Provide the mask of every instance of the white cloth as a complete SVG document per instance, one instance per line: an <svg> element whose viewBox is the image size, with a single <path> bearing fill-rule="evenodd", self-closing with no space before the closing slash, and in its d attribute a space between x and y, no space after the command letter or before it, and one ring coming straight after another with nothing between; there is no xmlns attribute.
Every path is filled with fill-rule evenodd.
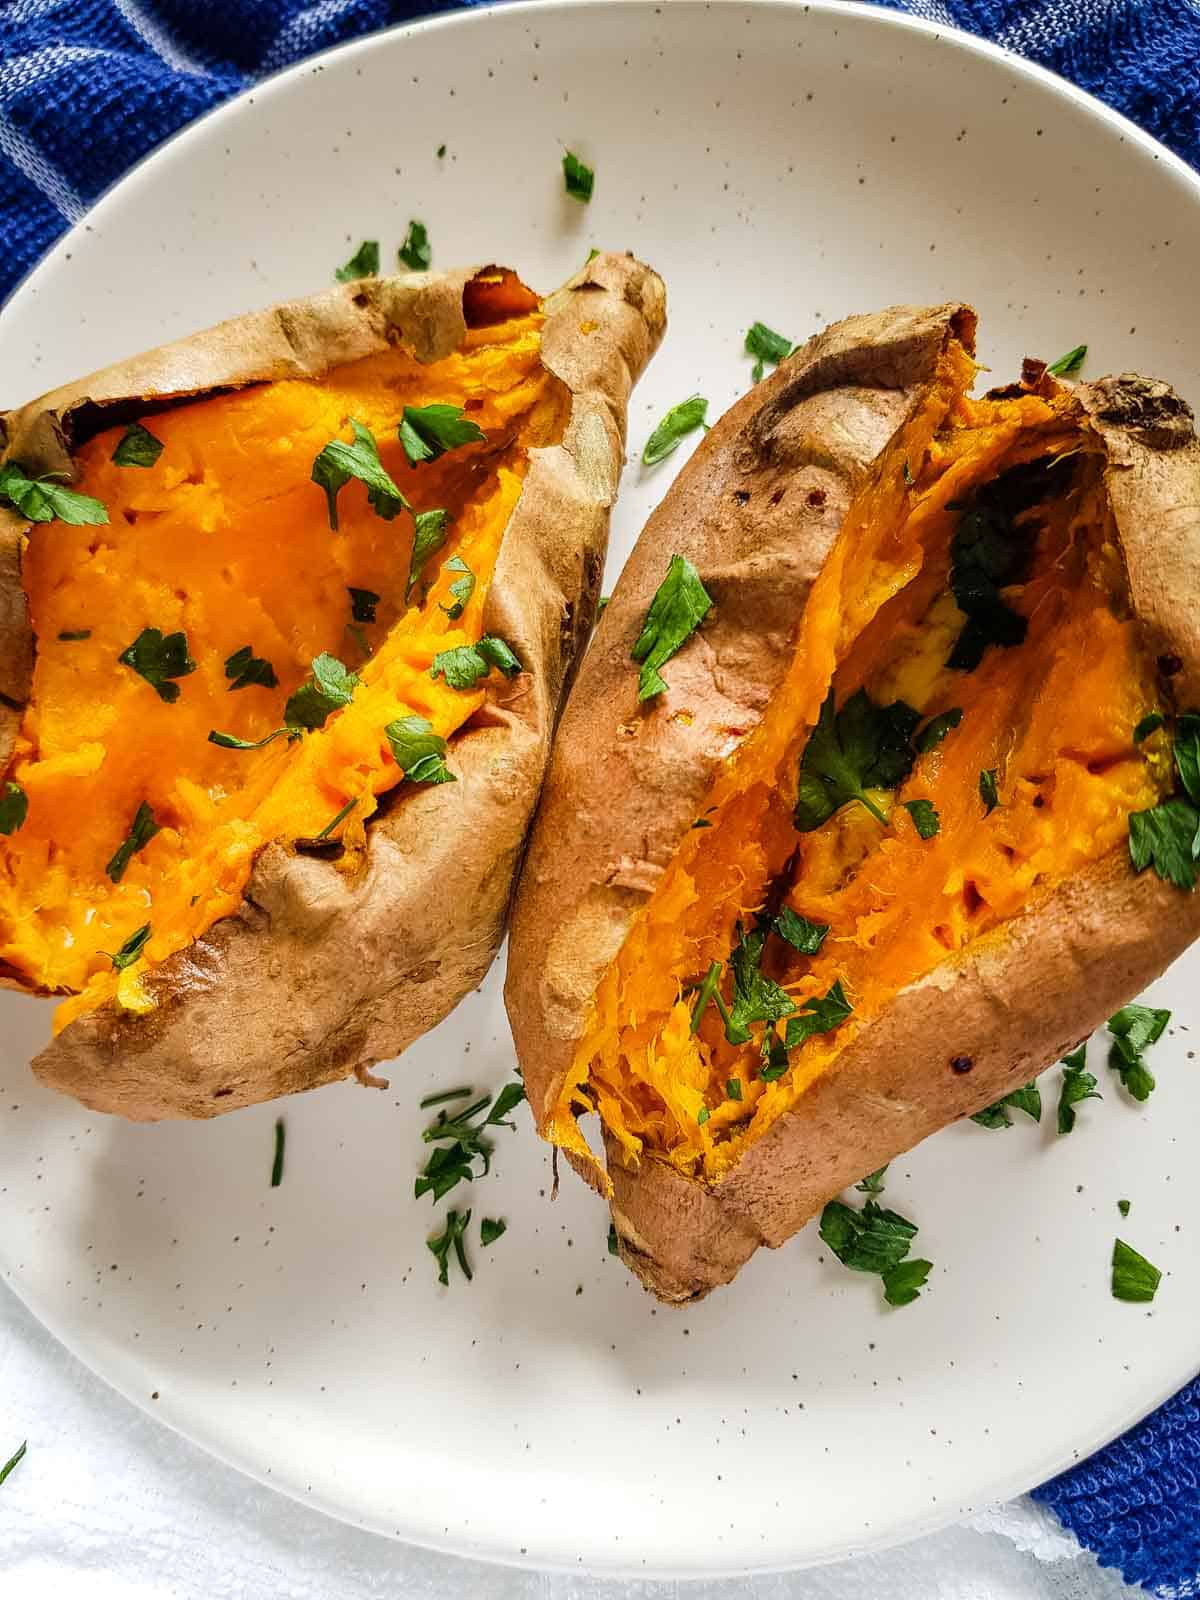
<svg viewBox="0 0 1200 1600"><path fill-rule="evenodd" d="M687 1583L624 1582L502 1568L425 1551L347 1527L254 1483L142 1414L85 1369L42 1328L9 1290L0 1287L0 1463L26 1438L29 1452L0 1490L0 1593L28 1600L337 1600L420 1600L426 1597L484 1597L488 1600L763 1600L1128 1600L1135 1592L1098 1566L1043 1510L1024 1500L913 1544L831 1567L745 1580ZM869 1463L864 1462L864 1493L869 1489Z"/></svg>

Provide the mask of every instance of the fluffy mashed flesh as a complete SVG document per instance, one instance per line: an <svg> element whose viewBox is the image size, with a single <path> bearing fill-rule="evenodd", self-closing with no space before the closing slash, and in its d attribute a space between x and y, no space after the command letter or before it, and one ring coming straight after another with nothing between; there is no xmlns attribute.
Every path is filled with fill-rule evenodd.
<svg viewBox="0 0 1200 1600"><path fill-rule="evenodd" d="M448 740L484 702L489 675L459 687L431 671L437 654L478 642L491 574L533 449L559 440L569 398L540 360L541 309L527 290L502 281L472 285L466 339L451 357L424 366L399 347L333 370L320 380L283 380L201 398L138 418L163 448L146 467L113 461L126 427L101 432L77 449L78 490L104 503L110 520L104 526L35 525L22 571L37 643L33 690L5 780L27 798L25 820L0 842L0 970L27 988L67 995L55 1018L58 1027L114 995L132 1009L149 1005L140 976L238 907L256 856L269 841L336 841L343 871L357 869L370 820L389 789L437 771L438 761L400 767L388 726L421 718L432 740ZM374 437L381 466L412 508L375 508L365 483L352 475L336 495L336 532L313 463L330 441L354 442L351 419ZM451 407L474 437L413 465L398 433L405 408ZM320 657L342 692L314 699ZM252 744L284 730L257 750L211 742L210 732ZM134 961L120 953L147 929ZM157 630L170 647L159 651L145 630Z"/></svg>
<svg viewBox="0 0 1200 1600"><path fill-rule="evenodd" d="M601 982L550 1132L557 1142L586 1156L578 1115L594 1109L630 1164L647 1153L702 1181L716 1181L831 1065L899 990L990 937L1066 878L1126 843L1129 813L1157 804L1172 787L1165 739L1135 743L1132 730L1157 701L1153 663L1144 656L1128 601L1126 576L1103 485L1103 456L1072 400L1025 393L979 400L964 399L966 355L957 350L924 412L906 425L855 502L807 601L794 659L762 722L723 766L701 815L708 826L690 830Z"/></svg>

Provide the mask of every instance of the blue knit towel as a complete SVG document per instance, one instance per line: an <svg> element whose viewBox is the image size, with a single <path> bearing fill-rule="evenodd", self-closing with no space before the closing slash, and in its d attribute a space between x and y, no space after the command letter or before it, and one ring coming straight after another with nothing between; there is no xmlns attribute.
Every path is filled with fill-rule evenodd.
<svg viewBox="0 0 1200 1600"><path fill-rule="evenodd" d="M126 169L178 128L257 79L323 47L425 12L454 9L454 0L0 0L0 300L9 293L54 240ZM1200 0L881 0L930 20L981 34L1058 71L1128 116L1194 166L1200 167ZM1100 1560L1164 1598L1200 1596L1200 1379L1114 1444L1035 1492Z"/></svg>

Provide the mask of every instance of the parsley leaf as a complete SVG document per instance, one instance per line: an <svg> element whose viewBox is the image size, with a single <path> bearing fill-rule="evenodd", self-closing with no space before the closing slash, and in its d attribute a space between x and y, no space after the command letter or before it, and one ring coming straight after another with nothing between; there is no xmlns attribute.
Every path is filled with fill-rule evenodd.
<svg viewBox="0 0 1200 1600"><path fill-rule="evenodd" d="M1200 852L1200 812L1185 800L1175 797L1150 809L1129 814L1129 850L1134 871L1140 872L1152 864L1160 877L1182 889L1194 889L1197 878L1196 860Z"/></svg>
<svg viewBox="0 0 1200 1600"><path fill-rule="evenodd" d="M1118 1209L1120 1214L1123 1218L1128 1216L1131 1208L1131 1202L1127 1199L1119 1199L1117 1203Z"/></svg>
<svg viewBox="0 0 1200 1600"><path fill-rule="evenodd" d="M708 400L698 395L693 396L669 409L652 432L644 448L642 459L644 465L655 465L672 454L686 435L705 425Z"/></svg>
<svg viewBox="0 0 1200 1600"><path fill-rule="evenodd" d="M929 1260L915 1258L906 1260L885 1270L881 1275L884 1288L884 1299L890 1306L899 1307L909 1304L919 1297L919 1291L926 1283L933 1264Z"/></svg>
<svg viewBox="0 0 1200 1600"><path fill-rule="evenodd" d="M1161 1271L1130 1246L1118 1238L1114 1243L1111 1267L1111 1294L1118 1300L1135 1303L1147 1303L1153 1300L1162 1277Z"/></svg>
<svg viewBox="0 0 1200 1600"><path fill-rule="evenodd" d="M1046 369L1049 374L1059 377L1073 375L1081 369L1089 349L1085 343L1075 347L1048 365Z"/></svg>
<svg viewBox="0 0 1200 1600"><path fill-rule="evenodd" d="M1103 1098L1096 1090L1097 1079L1086 1070L1086 1041L1062 1060L1063 1074L1057 1113L1057 1128L1060 1136L1072 1131L1076 1122L1075 1105L1090 1098Z"/></svg>
<svg viewBox="0 0 1200 1600"><path fill-rule="evenodd" d="M439 607L451 621L456 620L461 616L475 589L476 577L461 556L455 554L445 562L442 572L451 572L463 574L450 583L449 592L454 598L453 605Z"/></svg>
<svg viewBox="0 0 1200 1600"><path fill-rule="evenodd" d="M521 671L521 663L505 641L496 636L485 635L473 645L459 646L435 654L429 674L431 678L443 677L448 686L457 690L469 690L494 667L511 679Z"/></svg>
<svg viewBox="0 0 1200 1600"><path fill-rule="evenodd" d="M104 951L115 970L122 971L133 965L140 957L151 933L151 925L148 923L139 928L126 940L114 955Z"/></svg>
<svg viewBox="0 0 1200 1600"><path fill-rule="evenodd" d="M504 1118L525 1098L523 1084L516 1082L505 1085L493 1101L487 1093L450 1118L443 1109L435 1121L423 1131L423 1141L436 1145L415 1183L415 1198L431 1191L435 1203L460 1182L484 1176L489 1171L494 1145L486 1133L487 1128L498 1126L514 1127ZM478 1160L482 1168L477 1174L472 1163Z"/></svg>
<svg viewBox="0 0 1200 1600"><path fill-rule="evenodd" d="M914 747L919 754L926 754L939 746L949 732L959 726L962 720L963 712L961 708L955 707L932 718L914 739Z"/></svg>
<svg viewBox="0 0 1200 1600"><path fill-rule="evenodd" d="M472 1214L470 1208L461 1214L452 1208L447 1214L446 1227L442 1234L431 1237L427 1240L427 1246L438 1263L438 1282L448 1286L449 1253L452 1246L461 1271L467 1280L471 1281L473 1274L465 1252L464 1235Z"/></svg>
<svg viewBox="0 0 1200 1600"><path fill-rule="evenodd" d="M1015 581L1026 559L1025 545L1014 535L1012 523L1001 507L982 497L962 514L951 545L950 584L956 603L967 619L945 664L954 670L971 671L978 667L987 647L993 644L1007 648L1021 644L1025 637L1028 621L1003 601L999 589Z"/></svg>
<svg viewBox="0 0 1200 1600"><path fill-rule="evenodd" d="M111 459L114 465L124 467L150 468L155 465L164 447L163 443L140 423L134 422L129 424L113 452Z"/></svg>
<svg viewBox="0 0 1200 1600"><path fill-rule="evenodd" d="M399 429L399 438L411 466L438 458L449 451L467 444L486 441L486 436L476 423L465 416L465 408L448 404L433 404L423 407L405 407Z"/></svg>
<svg viewBox="0 0 1200 1600"><path fill-rule="evenodd" d="M363 240L355 254L344 265L336 270L335 277L338 282L356 281L365 277L378 275L380 263L380 252L378 240Z"/></svg>
<svg viewBox="0 0 1200 1600"><path fill-rule="evenodd" d="M7 1478L25 1456L27 1448L27 1441L24 1441L3 1466L0 1470L0 1486L4 1483Z"/></svg>
<svg viewBox="0 0 1200 1600"><path fill-rule="evenodd" d="M973 1115L970 1120L986 1128L995 1129L1013 1125L1007 1111L1009 1107L1020 1110L1036 1122L1040 1122L1042 1109L1041 1095L1035 1081L1031 1081Z"/></svg>
<svg viewBox="0 0 1200 1600"><path fill-rule="evenodd" d="M248 644L240 648L224 661L225 676L231 680L229 686L231 692L250 686L278 687L278 680L270 662L253 654L252 646Z"/></svg>
<svg viewBox="0 0 1200 1600"><path fill-rule="evenodd" d="M668 686L658 670L675 654L697 629L711 608L713 601L704 586L697 569L687 557L676 554L671 557L667 572L649 607L642 630L631 652L632 660L641 663L638 691L639 703L666 691Z"/></svg>
<svg viewBox="0 0 1200 1600"><path fill-rule="evenodd" d="M143 849L161 830L148 803L142 801L139 805L128 835L109 861L106 868L107 875L114 884L120 882L134 854Z"/></svg>
<svg viewBox="0 0 1200 1600"><path fill-rule="evenodd" d="M937 810L928 799L919 799L903 803L905 809L909 812L919 836L923 839L930 839L940 832L940 819Z"/></svg>
<svg viewBox="0 0 1200 1600"><path fill-rule="evenodd" d="M128 666L146 680L165 703L171 704L178 700L181 690L174 680L192 674L196 669L196 663L189 654L186 636L181 630L165 635L158 628L148 627L118 656L118 662Z"/></svg>
<svg viewBox="0 0 1200 1600"><path fill-rule="evenodd" d="M339 439L331 440L315 458L311 473L312 481L324 490L327 499L330 529L336 532L339 528L337 502L341 489L353 478L366 484L369 503L380 517L390 521L403 509L411 509L406 499L382 465L374 436L369 429L353 418L348 418L354 437L352 444Z"/></svg>
<svg viewBox="0 0 1200 1600"><path fill-rule="evenodd" d="M1132 736L1134 744L1140 744L1154 732L1163 727L1165 719L1160 712L1151 712L1141 719L1135 727Z"/></svg>
<svg viewBox="0 0 1200 1600"><path fill-rule="evenodd" d="M422 222L414 219L409 222L407 233L398 253L399 259L405 266L414 271L428 270L431 264L432 252L426 227Z"/></svg>
<svg viewBox="0 0 1200 1600"><path fill-rule="evenodd" d="M419 580L426 561L444 545L447 536L449 516L445 509L433 509L417 513L414 518L414 538L406 587L406 602L411 598L412 592Z"/></svg>
<svg viewBox="0 0 1200 1600"><path fill-rule="evenodd" d="M996 769L984 769L980 771L978 785L980 798L984 806L984 816L990 815L999 803Z"/></svg>
<svg viewBox="0 0 1200 1600"><path fill-rule="evenodd" d="M566 151L562 159L565 190L569 196L583 203L589 202L593 194L595 177L594 170L586 165L572 151Z"/></svg>
<svg viewBox="0 0 1200 1600"><path fill-rule="evenodd" d="M834 694L831 688L801 757L794 824L799 832L812 832L844 805L857 800L884 826L889 819L865 791L872 788L893 789L910 773L915 757L911 741L920 714L901 700L879 707L861 689L848 699L840 712L834 711Z"/></svg>
<svg viewBox="0 0 1200 1600"><path fill-rule="evenodd" d="M374 624L377 619L376 609L381 597L378 593L368 589L349 586L347 591L351 600L352 621L361 624Z"/></svg>
<svg viewBox="0 0 1200 1600"><path fill-rule="evenodd" d="M286 1130L283 1118L277 1118L274 1127L274 1151L270 1182L270 1187L275 1188L281 1185L284 1169Z"/></svg>
<svg viewBox="0 0 1200 1600"><path fill-rule="evenodd" d="M619 1256L619 1242L617 1232L614 1224L610 1222L608 1231L607 1242L608 1253L613 1256Z"/></svg>
<svg viewBox="0 0 1200 1600"><path fill-rule="evenodd" d="M285 732L314 731L321 728L332 713L348 705L359 682L358 675L348 670L343 663L328 653L323 652L312 661L312 677L297 688L286 702L284 716Z"/></svg>
<svg viewBox="0 0 1200 1600"><path fill-rule="evenodd" d="M1146 1100L1155 1087L1155 1080L1144 1061L1142 1053L1160 1038L1171 1017L1169 1010L1131 1004L1122 1008L1108 1020L1107 1027L1112 1037L1108 1065L1119 1074L1123 1086L1134 1099L1141 1102Z"/></svg>
<svg viewBox="0 0 1200 1600"><path fill-rule="evenodd" d="M26 820L28 812L28 797L20 783L12 779L8 779L0 790L0 835L8 836L19 830Z"/></svg>
<svg viewBox="0 0 1200 1600"><path fill-rule="evenodd" d="M1196 805L1200 805L1200 714L1193 712L1180 713L1176 720L1174 736L1174 759L1180 780L1188 798Z"/></svg>
<svg viewBox="0 0 1200 1600"><path fill-rule="evenodd" d="M813 955L818 953L829 931L829 926L815 923L784 906L775 918L772 926L775 932L802 954Z"/></svg>
<svg viewBox="0 0 1200 1600"><path fill-rule="evenodd" d="M107 510L100 501L77 492L56 481L62 474L50 474L31 480L15 462L9 461L0 467L0 500L6 500L31 522L42 523L57 519L71 525L103 525L109 522Z"/></svg>
<svg viewBox="0 0 1200 1600"><path fill-rule="evenodd" d="M853 1013L853 1007L846 998L840 979L835 981L824 997L813 997L801 1004L798 1014L791 1016L788 1022L785 1037L786 1048L790 1050L803 1043L810 1037L836 1029ZM760 1077L766 1077L770 1069L760 1072Z"/></svg>
<svg viewBox="0 0 1200 1600"><path fill-rule="evenodd" d="M737 1077L726 1080L726 1093L729 1100L740 1103L743 1099L743 1090L740 1078L735 1078Z"/></svg>
<svg viewBox="0 0 1200 1600"><path fill-rule="evenodd" d="M506 1232L507 1224L504 1219L485 1218L481 1219L480 1232L480 1241L482 1246L487 1247L498 1239Z"/></svg>
<svg viewBox="0 0 1200 1600"><path fill-rule="evenodd" d="M881 1207L876 1201L868 1199L860 1212L838 1200L828 1202L822 1213L818 1233L841 1263L852 1270L879 1274L899 1264L908 1254L917 1226L897 1213Z"/></svg>
<svg viewBox="0 0 1200 1600"><path fill-rule="evenodd" d="M756 358L752 372L752 382L757 384L763 378L766 362L776 365L790 355L794 347L788 339L774 332L761 322L756 321L747 332L744 343L744 352Z"/></svg>
<svg viewBox="0 0 1200 1600"><path fill-rule="evenodd" d="M725 1037L730 1044L749 1043L751 1024L758 1022L772 1023L791 1014L796 1008L795 1003L778 984L761 972L760 963L767 934L765 927L745 933L740 922L737 927L737 941L729 957L728 963L733 979L733 1003L725 1020Z"/></svg>
<svg viewBox="0 0 1200 1600"><path fill-rule="evenodd" d="M431 723L421 716L409 715L389 723L384 730L394 758L407 779L415 783L437 784L457 781L455 775L449 771L444 759L447 748L446 739L433 732Z"/></svg>
<svg viewBox="0 0 1200 1600"><path fill-rule="evenodd" d="M886 1165L867 1175L854 1186L857 1191L868 1194L873 1195L883 1192L885 1186L883 1181L889 1164Z"/></svg>

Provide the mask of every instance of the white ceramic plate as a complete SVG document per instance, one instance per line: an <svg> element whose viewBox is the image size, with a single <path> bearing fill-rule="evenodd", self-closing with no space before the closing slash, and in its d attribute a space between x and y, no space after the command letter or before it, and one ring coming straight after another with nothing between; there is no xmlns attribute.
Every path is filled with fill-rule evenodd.
<svg viewBox="0 0 1200 1600"><path fill-rule="evenodd" d="M509 1222L507 1236L478 1258L475 1282L440 1290L424 1243L434 1212L412 1198L423 1093L465 1079L494 1087L513 1064L496 976L395 1069L387 1095L339 1085L287 1104L287 1178L268 1188L274 1106L200 1125L137 1127L95 1118L34 1086L25 1063L48 1027L43 1006L0 998L0 1261L6 1280L74 1351L135 1401L254 1475L337 1515L413 1541L502 1560L683 1576L802 1564L912 1534L1033 1484L1118 1432L1195 1370L1200 1254L1193 1185L1200 1079L1187 1045L1200 962L1188 958L1155 991L1178 1020L1154 1057L1161 1086L1144 1111L1123 1100L1092 1045L1106 1100L1084 1106L1076 1134L956 1126L892 1166L887 1200L920 1222L919 1246L937 1268L919 1304L885 1312L875 1283L823 1260L815 1229L753 1260L733 1287L682 1313L657 1308L606 1251L604 1211L569 1173L551 1206L548 1157L523 1119L470 1203ZM1049 357L1087 340L1093 373L1136 365L1200 398L1194 319L1200 188L1182 166L1092 101L1002 53L865 6L637 4L512 7L390 33L301 66L211 116L136 171L44 263L0 317L0 368L8 401L233 312L321 286L365 235L394 250L411 215L428 221L437 263L506 260L540 286L560 281L594 245L635 248L665 273L672 332L633 403L632 450L666 406L699 389L718 414L749 381L740 338L755 317L799 340L832 317L894 301L968 297L983 311L982 354L1006 377L1026 351ZM1150 1312L1111 1300L1107 1263L1117 1229L1167 1274ZM614 570L681 458L650 473L631 466L614 526ZM596 165L596 198L586 210L563 196L559 158L567 145Z"/></svg>

